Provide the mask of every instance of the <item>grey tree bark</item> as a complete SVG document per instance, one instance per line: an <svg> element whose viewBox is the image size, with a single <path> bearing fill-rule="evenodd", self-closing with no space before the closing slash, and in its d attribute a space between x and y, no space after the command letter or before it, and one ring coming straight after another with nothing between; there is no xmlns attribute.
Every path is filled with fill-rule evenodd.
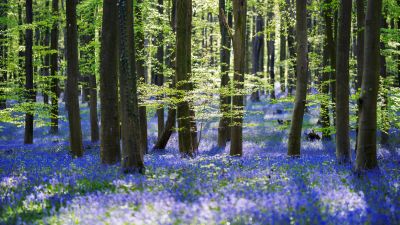
<svg viewBox="0 0 400 225"><path fill-rule="evenodd" d="M382 0L368 0L365 27L364 65L361 94L359 101L359 123L358 144L356 160L356 170L359 171L367 169L372 169L378 167L377 156L377 143L376 139L377 125L377 101L379 82L378 83L380 65L379 67L380 49L380 29L382 9Z"/></svg>
<svg viewBox="0 0 400 225"><path fill-rule="evenodd" d="M308 53L307 48L307 0L296 0L296 30L297 52L297 70L296 93L294 107L292 118L292 123L290 129L288 144L288 156L300 156L301 139L301 135L303 119L306 101L307 89L307 71L308 69L307 54Z"/></svg>

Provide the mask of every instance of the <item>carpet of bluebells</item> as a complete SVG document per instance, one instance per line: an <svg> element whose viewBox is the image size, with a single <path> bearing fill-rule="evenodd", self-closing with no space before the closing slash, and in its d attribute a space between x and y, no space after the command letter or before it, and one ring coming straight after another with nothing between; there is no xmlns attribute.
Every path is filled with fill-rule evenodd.
<svg viewBox="0 0 400 225"><path fill-rule="evenodd" d="M23 145L23 128L3 123L0 137L0 224L192 224L400 224L400 144L395 142L390 149L379 148L379 169L363 174L356 174L350 165L339 165L335 162L334 143L302 140L302 156L298 158L287 158L287 131L279 128L276 119L290 119L289 107L283 103L272 105L264 101L256 104L248 104L244 132L244 157L229 157L229 144L224 150L216 147L218 121L208 121L203 127L199 153L194 159L181 158L177 149L177 134L173 135L166 150L152 151L145 157L146 175L126 175L121 172L120 165L107 166L100 164L99 143L90 143L90 133L87 105L82 105L82 121L85 151L84 157L73 160L68 149L68 125L64 120L60 125L60 134L56 136L48 135L48 127L35 127L33 145ZM149 148L156 140L156 118L149 116ZM308 125L316 124L318 119L318 108L311 108L304 118ZM399 136L398 131L392 131L392 140L396 142ZM354 146L354 133L352 142Z"/></svg>

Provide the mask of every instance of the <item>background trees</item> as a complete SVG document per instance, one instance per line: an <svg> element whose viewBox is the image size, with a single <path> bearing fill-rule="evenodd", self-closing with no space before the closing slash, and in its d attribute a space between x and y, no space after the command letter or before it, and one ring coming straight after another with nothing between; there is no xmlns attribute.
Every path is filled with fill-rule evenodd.
<svg viewBox="0 0 400 225"><path fill-rule="evenodd" d="M299 155L300 143L311 136L322 135L325 143L336 133L338 161L350 161L349 151L354 129L360 125L356 104L362 79L363 64L364 1L357 1L356 10L352 10L348 1L315 0L307 2L307 12L294 10L295 1L264 1L260 0L236 1L154 1L140 0L132 4L133 10L125 12L126 18L119 22L109 19L119 17L115 3L108 1L86 0L60 5L58 0L40 0L35 0L32 12L35 16L30 19L29 5L21 1L9 0L0 5L1 79L0 120L25 126L28 140L34 129L50 126L51 137L57 139L59 126L64 126L66 105L73 137L79 134L78 119L82 116L82 125L90 118L91 131L83 130L81 139L85 140L91 134L92 145L96 145L98 124L97 117L101 113L101 152L103 163L113 163L121 159L119 141L125 131L125 143L134 137L136 142L125 148L126 154L138 158L136 146L140 145L142 156L150 145L154 149L170 148L175 142L174 131L178 131L181 153L194 157L199 145L208 145L201 138L213 136L219 149L229 145L233 155L243 155L243 143L251 137L242 135L243 131L256 131L258 127L267 126L282 130L289 139L289 149ZM398 2L391 0L383 3L386 28L382 29L381 40L384 50L379 53L385 61L381 66L376 112L377 130L384 131L378 136L389 149L394 142L392 128L400 128L397 114L399 110L398 71ZM265 113L263 107L272 105L280 109L270 108L279 119L266 118L255 123L245 120L253 113ZM124 28L131 15L135 18L134 30L126 29L126 36L118 36L118 27ZM100 79L100 112L97 112L97 79ZM292 113L293 101L295 105L292 122L282 114ZM119 38L124 39L124 49L118 54ZM350 30L352 18L357 20L357 29ZM128 64L118 66L120 54ZM118 68L125 72L120 74L123 81L118 83ZM128 171L142 164L129 164ZM156 127L151 126L154 117L159 122ZM301 32L294 32L295 24L301 27ZM24 71L31 63L33 72ZM73 13L72 4L77 5L77 13ZM235 23L233 19L233 9L237 9ZM294 89L297 93L296 100L291 95ZM32 30L31 38L23 34ZM281 89L274 88L280 82ZM53 104L47 104L49 96ZM296 55L295 43L299 48ZM73 152L81 149L72 147ZM77 28L73 27L75 17ZM30 122L34 116L36 123ZM175 129L176 118L179 124ZM307 102L305 92L308 88Z"/></svg>

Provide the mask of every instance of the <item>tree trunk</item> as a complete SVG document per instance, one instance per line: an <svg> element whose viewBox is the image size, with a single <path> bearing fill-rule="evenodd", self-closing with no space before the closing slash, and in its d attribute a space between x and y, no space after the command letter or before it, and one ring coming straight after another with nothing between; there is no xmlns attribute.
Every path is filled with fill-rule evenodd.
<svg viewBox="0 0 400 225"><path fill-rule="evenodd" d="M377 129L377 105L379 69L380 48L379 44L380 40L380 31L382 0L368 0L365 28L365 38L364 61L364 69L362 83L361 95L359 101L359 108L360 112L357 155L356 160L356 170L372 169L378 166L377 159L376 133Z"/></svg>
<svg viewBox="0 0 400 225"><path fill-rule="evenodd" d="M292 71L291 73L289 69L288 80L288 95L291 96L295 87L295 83L297 76L297 69L296 62L294 59L296 58L295 37L295 29L292 23L288 21L288 38L287 36L288 42L289 58L292 59ZM286 2L290 11L290 16L292 19L295 15L294 13L293 4L290 0L286 0Z"/></svg>
<svg viewBox="0 0 400 225"><path fill-rule="evenodd" d="M136 61L136 70L138 78L143 82L146 83L145 68L145 54L144 49L145 51L144 38L144 31L143 16L142 12L143 8L143 0L137 0L137 4L135 5L136 25L136 34L135 32L136 40L136 46L137 44L136 53L137 54ZM142 145L141 148L144 155L148 152L148 145L147 138L148 140L147 129L147 117L146 106L139 106L139 119L140 127L141 141Z"/></svg>
<svg viewBox="0 0 400 225"><path fill-rule="evenodd" d="M269 34L267 45L268 53L268 70L270 78L270 84L272 89L271 92L271 99L275 99L276 98L275 93L275 33L274 28ZM272 12L273 8L271 8L269 13L268 11L268 20L270 24L270 26L274 27L273 22L274 17L274 13Z"/></svg>
<svg viewBox="0 0 400 225"><path fill-rule="evenodd" d="M54 134L58 133L58 122L59 110L58 106L59 92L59 88L58 83L59 81L57 77L58 75L58 39L59 31L58 29L59 23L57 19L52 25L51 34L51 50L55 52L50 55L50 60L51 68L50 66L51 74L51 94L52 92L51 99L51 124L50 133ZM59 5L58 0L52 0L52 12L54 17L58 19L59 13Z"/></svg>
<svg viewBox="0 0 400 225"><path fill-rule="evenodd" d="M341 0L340 4L338 30L337 51L336 55L337 59L336 70L337 75L336 88L336 156L339 163L347 163L351 161L349 130L349 97L350 93L349 80L349 60L350 44L351 22L352 1L345 0Z"/></svg>
<svg viewBox="0 0 400 225"><path fill-rule="evenodd" d="M382 78L383 82L381 88L381 93L383 96L383 100L381 110L382 119L383 127L380 132L381 133L381 137L380 141L381 145L387 147L389 142L389 131L390 127L387 127L386 124L391 124L387 115L388 107L388 93L387 91L389 87L387 85L387 71L386 58L384 54L382 54L382 50L386 49L385 48L385 44L382 40L380 43L381 52L380 57L380 74ZM382 18L382 28L387 29L388 29L388 24L386 20L386 18Z"/></svg>
<svg viewBox="0 0 400 225"><path fill-rule="evenodd" d="M255 24L256 22L255 28L256 26L255 32L256 32L253 38L252 57L253 60L252 65L252 71L255 77L262 79L263 66L264 58L264 37L263 33L264 29L264 20L262 16L257 14ZM259 85L257 81L257 86L255 91L253 92L251 96L251 100L254 102L259 102L260 100L260 96Z"/></svg>
<svg viewBox="0 0 400 225"><path fill-rule="evenodd" d="M6 97L5 93L3 89L6 84L7 78L7 48L5 44L4 44L6 37L7 25L3 23L4 24L0 24L0 67L3 68L0 72L0 81L1 85L0 90L0 110L6 108ZM0 17L3 18L7 18L8 6L8 1L6 0L1 0L0 3Z"/></svg>
<svg viewBox="0 0 400 225"><path fill-rule="evenodd" d="M32 50L33 44L33 32L31 27L26 30L25 42L26 40L25 57L25 65L26 81L25 85L26 95L26 100L29 104L28 111L25 116L25 129L24 144L33 144L33 129L34 109L33 105L36 99L33 82L33 71L32 58L33 54ZM32 24L33 20L32 0L26 0L26 24Z"/></svg>
<svg viewBox="0 0 400 225"><path fill-rule="evenodd" d="M48 85L48 77L50 73L50 54L45 53L47 54L44 55L44 59L43 61L44 67L42 68L42 72L44 77L45 83L43 90L43 100L44 104L49 104ZM50 29L47 27L46 27L43 41L43 45L45 48L49 47L50 43ZM49 10L50 2L51 1L47 0L45 1L45 5L46 11Z"/></svg>
<svg viewBox="0 0 400 225"><path fill-rule="evenodd" d="M67 109L68 113L69 128L70 134L70 145L72 153L75 157L81 157L83 153L81 122L79 105L78 92L79 66L78 57L78 36L77 29L76 6L76 0L66 1L67 33L67 77L67 84L66 88L68 105Z"/></svg>
<svg viewBox="0 0 400 225"><path fill-rule="evenodd" d="M161 32L160 30L156 39L157 51L156 56L156 60L153 71L154 72L155 84L161 87L163 86L164 82L163 68L164 64L164 53L163 38L164 40L162 29ZM160 137L164 129L164 108L161 104L157 109L158 127L158 137ZM163 0L158 0L158 4L157 9L160 16L163 15ZM160 25L163 22L159 21ZM160 99L164 96L159 96Z"/></svg>
<svg viewBox="0 0 400 225"><path fill-rule="evenodd" d="M220 58L221 62L220 67L221 71L220 104L220 112L222 115L219 122L218 133L218 147L223 148L225 147L227 142L230 138L229 139L230 121L229 112L231 105L231 97L227 94L230 88L229 85L230 81L229 74L230 61L231 47L231 40L229 36L228 30L228 26L229 22L232 22L232 14L226 10L226 0L219 0L219 20L221 37ZM224 23L228 22L228 24Z"/></svg>
<svg viewBox="0 0 400 225"><path fill-rule="evenodd" d="M307 72L308 68L307 55L307 9L306 11L307 4L307 0L296 0L296 30L297 52L297 71L296 92L295 101L288 143L288 156L300 156L301 139L301 135L303 119L306 101L307 89Z"/></svg>
<svg viewBox="0 0 400 225"><path fill-rule="evenodd" d="M330 12L329 8L326 5L324 8L323 14L325 22L325 36L323 48L323 71L321 81L321 91L324 96L329 97L329 80L331 72L329 68L330 66L329 60L331 55L330 50L331 52L330 46L329 39L332 34L331 24ZM326 98L321 99L320 119L321 123L323 129L322 136L324 140L331 140L330 130L329 132L330 125L329 108L329 100Z"/></svg>
<svg viewBox="0 0 400 225"><path fill-rule="evenodd" d="M357 91L361 88L363 72L364 56L364 46L365 14L365 0L356 0L357 16L357 75L355 85L356 92ZM357 142L359 127L358 128L359 116L359 111L357 108L356 136L356 139L355 148L357 151L357 146L358 140Z"/></svg>
<svg viewBox="0 0 400 225"><path fill-rule="evenodd" d="M232 122L233 122L231 133L231 142L230 155L234 156L237 155L241 156L243 153L243 145L242 141L243 137L242 131L243 117L243 112L244 108L243 101L244 100L242 92L244 88L245 60L246 61L245 57L246 45L245 47L246 31L247 1L248 0L233 0L234 33L233 38L234 64L234 73L233 82L234 92L232 104L233 116Z"/></svg>
<svg viewBox="0 0 400 225"><path fill-rule="evenodd" d="M118 8L117 3L113 0L104 0L103 5L103 14L101 38L101 50L100 55L101 59L100 70L100 91L101 113L101 158L103 163L108 164L112 164L121 160L120 149L120 133L118 97L118 47L114 47L115 41L118 41L118 20L114 19L118 17Z"/></svg>
<svg viewBox="0 0 400 225"><path fill-rule="evenodd" d="M286 92L285 79L285 73L286 47L287 24L286 20L289 18L287 17L285 7L287 6L283 0L280 4L280 8L281 16L280 21L281 19L280 30L280 86L281 92L285 93Z"/></svg>
<svg viewBox="0 0 400 225"><path fill-rule="evenodd" d="M119 17L120 39L120 82L121 115L122 157L122 167L126 173L135 172L144 173L144 166L143 155L141 149L141 138L139 126L138 95L137 97L137 84L135 59L134 38L133 0L119 0Z"/></svg>
<svg viewBox="0 0 400 225"><path fill-rule="evenodd" d="M188 100L185 100L184 97L190 89L191 85L190 85L191 61L191 53L192 9L192 0L177 0L177 23L176 46L176 76L179 102L177 107L179 146L180 153L186 156L193 156L195 146L193 146L191 127L190 108Z"/></svg>

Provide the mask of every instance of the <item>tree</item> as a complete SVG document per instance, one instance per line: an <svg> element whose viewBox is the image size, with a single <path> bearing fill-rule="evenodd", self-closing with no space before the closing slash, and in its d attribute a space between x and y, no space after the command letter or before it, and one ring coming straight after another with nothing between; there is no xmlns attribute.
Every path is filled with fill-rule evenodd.
<svg viewBox="0 0 400 225"><path fill-rule="evenodd" d="M101 157L103 163L110 164L120 161L120 136L119 131L120 127L119 122L118 103L118 49L113 45L118 38L118 20L114 19L118 17L118 4L113 0L103 0L103 12L101 40L101 49L100 53L101 57L100 70L100 91L101 113Z"/></svg>
<svg viewBox="0 0 400 225"><path fill-rule="evenodd" d="M336 137L336 156L339 163L346 163L351 161L350 149L349 126L349 97L350 93L349 80L349 58L350 44L351 22L352 1L344 0L340 0L338 31L337 48L336 56L337 60L336 69Z"/></svg>
<svg viewBox="0 0 400 225"><path fill-rule="evenodd" d="M33 53L32 49L33 45L33 33L32 28L28 27L26 30L26 34L25 39L26 43L25 54L25 64L26 82L25 80L26 98L27 102L29 103L28 110L25 116L25 129L24 144L33 144L33 121L34 117L33 112L33 103L35 102L36 98L33 83L33 68L32 61ZM26 22L29 26L33 21L33 17L32 0L26 0Z"/></svg>
<svg viewBox="0 0 400 225"><path fill-rule="evenodd" d="M53 22L51 32L51 44L50 48L54 51L50 56L50 75L51 73L50 87L52 95L51 96L51 124L50 133L54 134L58 133L58 116L59 112L58 108L59 90L58 82L59 82L57 77L58 73L58 36L59 32L58 27L58 20ZM55 18L58 18L59 10L59 4L58 0L52 0L52 12Z"/></svg>
<svg viewBox="0 0 400 225"><path fill-rule="evenodd" d="M230 119L228 114L231 106L231 97L227 93L229 89L230 78L229 77L230 60L231 46L231 39L229 35L229 26L232 22L232 14L226 10L226 0L219 0L219 19L221 39L220 56L221 81L220 102L220 113L222 114L221 118L219 122L218 131L218 147L223 148L225 147L230 135L229 129Z"/></svg>
<svg viewBox="0 0 400 225"><path fill-rule="evenodd" d="M67 63L67 84L66 88L67 96L67 106L69 126L70 138L70 145L72 153L75 157L81 157L83 153L81 122L79 105L78 92L79 64L78 59L78 35L77 30L76 7L76 0L71 0L66 2L67 42L67 51L66 55Z"/></svg>
<svg viewBox="0 0 400 225"><path fill-rule="evenodd" d="M7 50L5 42L6 36L5 34L7 30L7 26L6 22L0 22L0 67L3 68L7 68L7 60L6 62L7 54ZM1 21L5 21L6 16L7 17L8 6L8 2L7 0L4 0L0 1L0 15ZM6 108L6 97L3 88L5 87L0 87L0 110ZM0 72L0 83L4 84L7 79L7 70L3 69Z"/></svg>
<svg viewBox="0 0 400 225"><path fill-rule="evenodd" d="M237 155L241 156L243 153L242 132L244 100L242 92L244 88L245 58L246 46L245 47L246 31L247 0L233 0L233 8L234 28L233 41L234 63L234 67L233 86L235 93L233 96L232 103L233 115L231 133L231 142L230 155Z"/></svg>
<svg viewBox="0 0 400 225"><path fill-rule="evenodd" d="M361 88L363 72L364 56L364 46L365 14L365 0L357 0L356 2L357 18L357 75L355 84L355 88L357 91ZM359 116L359 111L357 111L358 116L357 114L356 135L356 141L355 148L357 151L357 146L358 140L357 142L359 127L358 128Z"/></svg>
<svg viewBox="0 0 400 225"><path fill-rule="evenodd" d="M293 59L297 58L296 57L295 38L295 28L292 22L288 21L288 35L287 40L288 44L289 58ZM293 64L292 68L293 72L292 71L291 73L289 69L288 80L288 95L291 96L293 92L294 87L297 76L297 68L295 60L293 60ZM288 7L289 13L291 18L295 17L294 9L293 8L294 3L291 2L291 0L286 0L286 3Z"/></svg>
<svg viewBox="0 0 400 225"><path fill-rule="evenodd" d="M252 64L252 68L254 76L258 76L258 77L262 78L261 73L263 72L264 62L264 34L263 36L264 28L264 19L259 13L256 17L255 26L255 31L256 33L253 38L252 58L253 60ZM251 97L251 101L260 101L260 94L258 90L256 90L252 93Z"/></svg>
<svg viewBox="0 0 400 225"><path fill-rule="evenodd" d="M361 93L360 97L358 101L359 105L359 127L356 163L356 170L360 171L366 169L372 169L378 167L377 158L377 143L376 139L377 125L377 100L379 83L378 82L380 66L379 67L380 49L380 31L382 8L382 0L368 0L365 27L364 63Z"/></svg>
<svg viewBox="0 0 400 225"><path fill-rule="evenodd" d="M287 6L284 1L281 1L279 5L280 11L280 22L281 20L280 29L280 83L281 91L284 92L286 91L285 82L285 70L286 50L286 43L287 37L286 39L287 31L287 24L286 20L288 19L287 12L288 11L284 8L287 7Z"/></svg>
<svg viewBox="0 0 400 225"><path fill-rule="evenodd" d="M271 92L271 99L275 99L276 98L275 91L275 31L274 27L275 27L273 19L274 18L273 5L270 5L267 21L269 22L270 30L268 37L267 46L268 52L267 50L268 58L268 70L270 78L270 84L272 89Z"/></svg>
<svg viewBox="0 0 400 225"><path fill-rule="evenodd" d="M193 156L196 146L193 146L193 142L191 120L191 111L189 103L184 97L191 88L190 80L191 68L191 53L192 9L192 0L177 0L176 5L177 20L176 21L177 25L176 40L176 77L179 102L177 106L178 125L179 147L181 154L189 156Z"/></svg>
<svg viewBox="0 0 400 225"><path fill-rule="evenodd" d="M142 12L143 8L143 0L137 0L135 7L135 14L136 24L135 28L136 48L136 70L138 78L141 79L141 82L146 82L145 69L144 40L144 31L143 16ZM141 141L142 145L141 148L144 154L146 154L148 150L147 135L147 123L146 106L139 106L139 117L140 129Z"/></svg>
<svg viewBox="0 0 400 225"><path fill-rule="evenodd" d="M143 154L141 150L141 141L139 132L140 130L138 105L137 86L135 59L134 38L133 0L119 0L119 23L120 45L120 66L119 81L120 85L121 117L122 154L122 167L126 173L135 172L144 173L144 167Z"/></svg>
<svg viewBox="0 0 400 225"><path fill-rule="evenodd" d="M306 101L307 89L307 72L308 68L307 55L307 12L306 8L307 4L307 0L296 0L296 30L297 52L297 70L296 93L294 107L292 118L292 123L290 128L288 144L288 156L300 156L301 139L301 135L303 119Z"/></svg>

